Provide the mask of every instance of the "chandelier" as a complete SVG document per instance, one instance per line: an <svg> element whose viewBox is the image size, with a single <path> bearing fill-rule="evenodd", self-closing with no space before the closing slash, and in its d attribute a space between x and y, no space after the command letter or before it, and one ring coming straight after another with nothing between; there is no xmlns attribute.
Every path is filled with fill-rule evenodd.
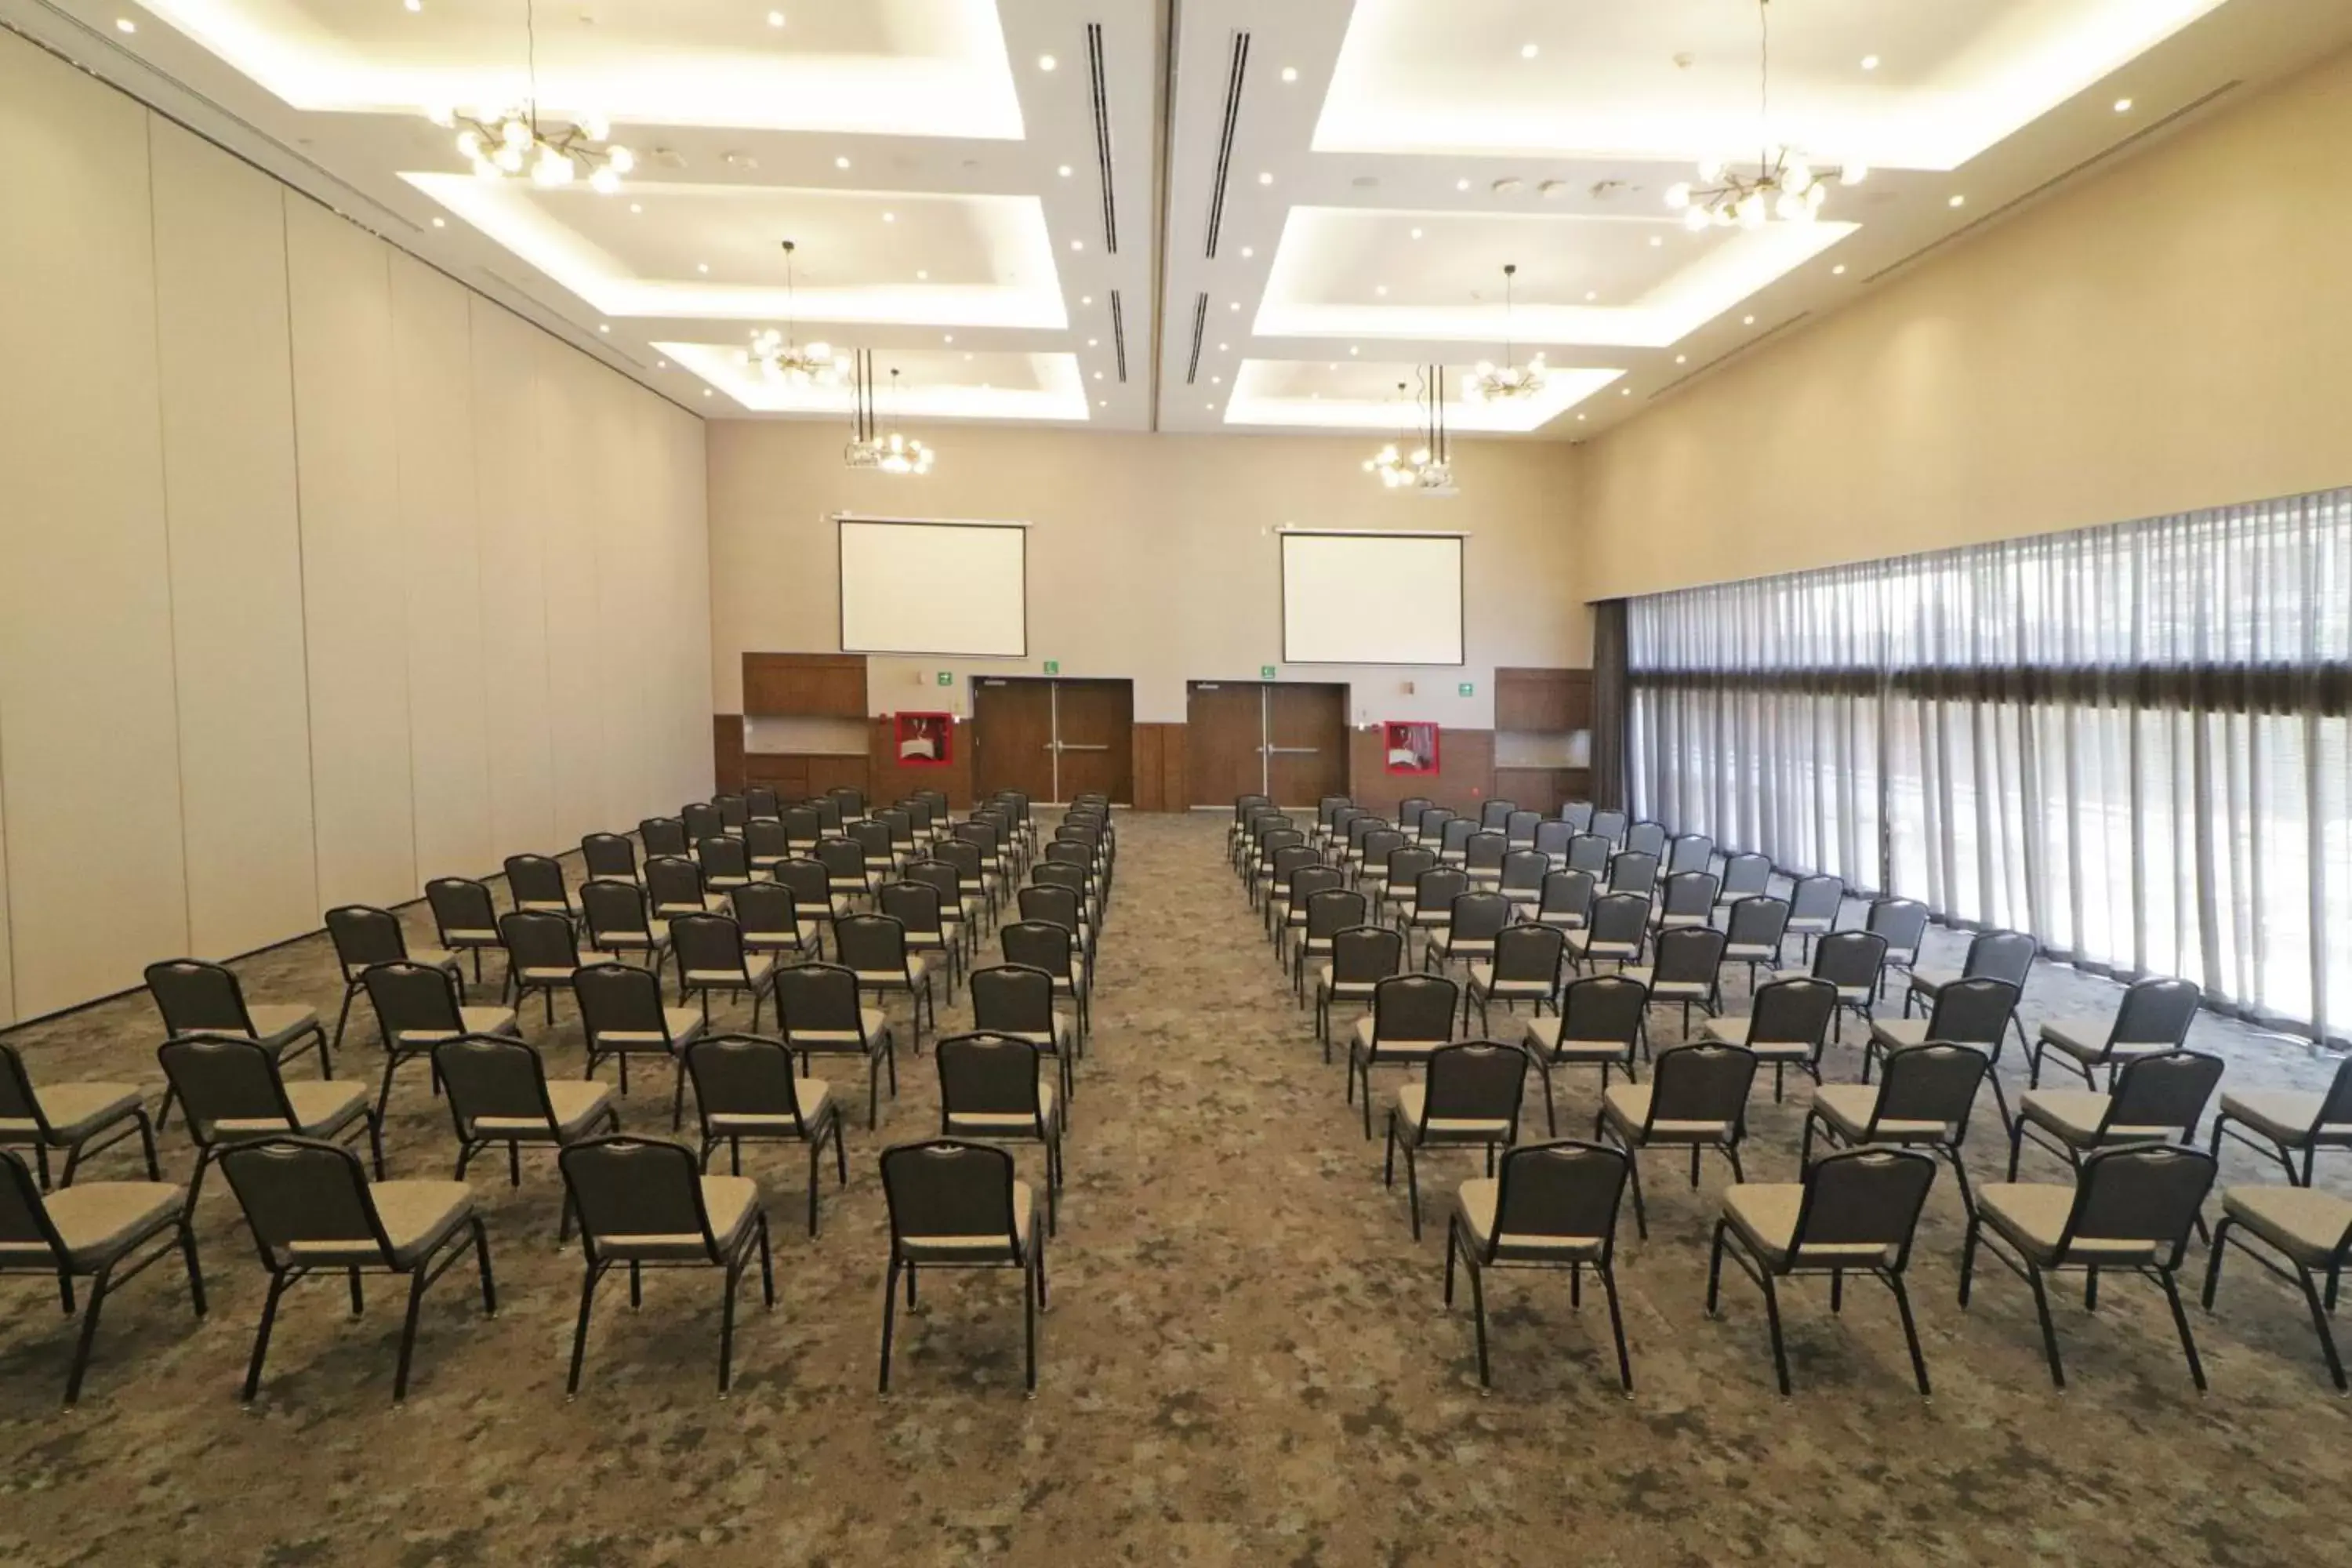
<svg viewBox="0 0 2352 1568"><path fill-rule="evenodd" d="M600 115L583 113L568 121L540 114L536 74L535 16L531 0L526 0L529 86L527 100L520 106L486 107L468 113L449 107L428 110L432 122L457 132L456 145L478 175L488 181L527 175L538 185L552 189L582 181L601 194L613 194L636 164L630 149L610 142L610 124Z"/></svg>
<svg viewBox="0 0 2352 1568"><path fill-rule="evenodd" d="M1432 364L1419 370L1424 420L1420 441L1410 454L1401 452L1402 442L1413 438L1409 435L1386 445L1362 464L1363 470L1375 476L1386 489L1409 489L1426 496L1441 498L1457 495L1452 475L1443 366ZM1401 405L1405 385L1398 384Z"/></svg>
<svg viewBox="0 0 2352 1568"><path fill-rule="evenodd" d="M1499 402L1532 396L1543 387L1545 367L1540 352L1523 366L1513 363L1510 336L1516 263L1504 265L1506 286L1505 362L1499 366L1488 361L1478 362L1473 374L1464 380L1465 396L1473 403Z"/></svg>
<svg viewBox="0 0 2352 1568"><path fill-rule="evenodd" d="M871 350L859 350L855 353L852 367L853 387L853 437L845 449L845 464L848 468L898 475L925 475L930 470L934 458L933 450L921 441L907 437L895 428L881 430L875 411ZM898 370L891 369L892 401L895 408Z"/></svg>
<svg viewBox="0 0 2352 1568"><path fill-rule="evenodd" d="M787 319L784 330L764 329L752 333L745 363L758 365L767 379L805 385L836 385L846 367L845 363L835 359L829 345L820 341L799 346L793 339L796 297L793 268L795 242L784 239L782 243L787 264Z"/></svg>
<svg viewBox="0 0 2352 1568"><path fill-rule="evenodd" d="M1862 183L1869 171L1861 162L1817 170L1802 153L1769 140L1769 0L1759 0L1759 124L1768 139L1761 148L1752 174L1726 160L1709 159L1698 164L1698 181L1675 183L1664 195L1668 206L1682 212L1685 226L1697 232L1712 226L1759 227L1774 219L1802 224L1815 220L1826 198L1830 181L1849 186Z"/></svg>

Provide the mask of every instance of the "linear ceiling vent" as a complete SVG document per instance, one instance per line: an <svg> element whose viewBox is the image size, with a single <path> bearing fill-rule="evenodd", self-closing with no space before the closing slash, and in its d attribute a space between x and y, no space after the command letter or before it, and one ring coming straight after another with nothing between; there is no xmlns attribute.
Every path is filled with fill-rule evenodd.
<svg viewBox="0 0 2352 1568"><path fill-rule="evenodd" d="M1226 92L1215 163L1206 233L1205 255L1210 259L1216 258L1252 35L1245 30L1236 30L1232 37Z"/></svg>
<svg viewBox="0 0 2352 1568"><path fill-rule="evenodd" d="M1093 113L1102 208L1103 242L1106 254L1116 254L1118 248L1111 131L1108 110L1108 84L1103 46L1103 28L1099 23L1088 23L1087 29L1092 114Z"/></svg>
<svg viewBox="0 0 2352 1568"><path fill-rule="evenodd" d="M1110 320L1114 342L1116 369L1118 381L1123 384L1128 380L1127 361L1124 343L1123 307L1120 290L1114 289L1109 291Z"/></svg>
<svg viewBox="0 0 2352 1568"><path fill-rule="evenodd" d="M1192 320L1192 341L1186 377L1187 385L1195 384L1202 348L1209 301L1209 295L1204 291L1197 296Z"/></svg>

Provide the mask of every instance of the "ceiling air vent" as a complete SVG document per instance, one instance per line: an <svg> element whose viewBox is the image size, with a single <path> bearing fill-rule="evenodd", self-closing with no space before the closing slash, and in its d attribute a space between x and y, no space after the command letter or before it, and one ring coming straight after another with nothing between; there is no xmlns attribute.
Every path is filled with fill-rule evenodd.
<svg viewBox="0 0 2352 1568"><path fill-rule="evenodd" d="M1103 46L1103 29L1100 24L1089 23L1087 29L1090 86L1101 197L1104 249L1107 254L1116 254L1118 247L1111 132L1108 110L1108 84Z"/></svg>
<svg viewBox="0 0 2352 1568"><path fill-rule="evenodd" d="M1251 40L1251 33L1237 29L1232 36L1225 100L1215 161L1206 235L1205 254L1209 259L1216 257Z"/></svg>

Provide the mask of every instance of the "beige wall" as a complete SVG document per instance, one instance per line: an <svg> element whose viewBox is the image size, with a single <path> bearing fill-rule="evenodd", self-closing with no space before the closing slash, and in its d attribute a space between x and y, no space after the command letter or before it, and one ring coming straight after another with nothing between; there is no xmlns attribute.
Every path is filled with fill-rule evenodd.
<svg viewBox="0 0 2352 1568"><path fill-rule="evenodd" d="M1038 671L1044 659L1058 659L1063 675L1133 678L1139 721L1182 721L1188 679L1256 679L1261 665L1281 663L1277 529L1285 526L1466 531L1467 668L1281 667L1283 679L1354 683L1357 719L1427 718L1468 729L1492 726L1494 667L1589 663L1590 634L1570 514L1570 447L1552 442L1464 443L1456 450L1459 498L1441 501L1385 493L1360 468L1373 439L1152 436L1053 431L926 430L939 466L921 479L848 472L841 462L845 430L830 425L714 421L709 427L714 700L722 713L740 708L740 653L838 649L835 512L1031 522L1028 661L875 658L868 703L876 712L950 705L931 679L940 668L957 672L952 705L968 711L968 672ZM960 588L908 562L908 593L950 595Z"/></svg>
<svg viewBox="0 0 2352 1568"><path fill-rule="evenodd" d="M312 931L331 904L408 900L432 875L491 871L508 852L557 847L709 790L709 608L701 423L82 73L0 34L0 1023L134 985L145 963L183 953L228 955Z"/></svg>
<svg viewBox="0 0 2352 1568"><path fill-rule="evenodd" d="M1578 511L1591 545L1588 596L1638 593L2309 491L2352 482L2352 209L2337 194L2352 130L2352 56L2343 56L2059 195L1748 361L1732 365L1582 448Z"/></svg>

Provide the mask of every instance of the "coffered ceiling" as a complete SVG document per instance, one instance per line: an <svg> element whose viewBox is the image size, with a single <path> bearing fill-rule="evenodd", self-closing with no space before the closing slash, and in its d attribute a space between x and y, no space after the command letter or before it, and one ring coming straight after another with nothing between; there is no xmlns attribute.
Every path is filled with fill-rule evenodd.
<svg viewBox="0 0 2352 1568"><path fill-rule="evenodd" d="M0 21L68 56L671 397L709 416L841 419L847 393L775 381L746 359L751 332L789 324L801 341L873 352L885 406L921 422L1048 422L1096 429L1395 429L1441 365L1454 430L1580 438L1804 317L1834 309L1894 268L2179 122L2352 41L2351 0L1769 0L1769 74L1759 82L1759 6L1747 0L0 0ZM478 179L430 111L520 103L535 84L545 112L604 117L638 162L617 193ZM1870 174L1832 188L1819 222L1690 231L1664 198L1703 158L1751 159L1767 139ZM1542 353L1546 384L1531 398L1460 402L1469 365ZM1517 267L1507 322L1503 267ZM790 293L781 241L795 243Z"/></svg>

